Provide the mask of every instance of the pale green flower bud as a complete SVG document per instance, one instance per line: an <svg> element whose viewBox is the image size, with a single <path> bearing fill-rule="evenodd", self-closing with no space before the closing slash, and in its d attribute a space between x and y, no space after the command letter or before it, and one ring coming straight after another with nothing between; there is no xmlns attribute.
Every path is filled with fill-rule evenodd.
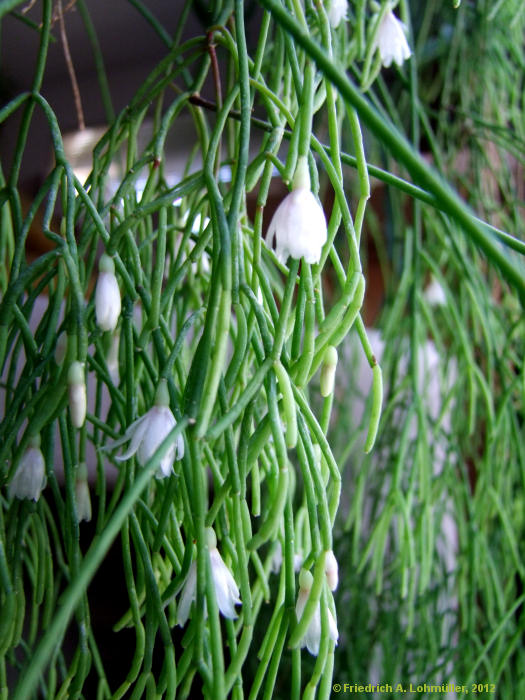
<svg viewBox="0 0 525 700"><path fill-rule="evenodd" d="M299 584L300 588L308 592L310 591L313 584L313 576L310 571L305 569L301 569L299 576Z"/></svg>
<svg viewBox="0 0 525 700"><path fill-rule="evenodd" d="M336 348L332 346L328 346L325 352L320 378L320 388L322 397L327 397L332 394L334 387L335 377L338 358L338 354Z"/></svg>
<svg viewBox="0 0 525 700"><path fill-rule="evenodd" d="M85 422L87 407L86 384L84 374L84 364L76 361L70 365L68 374L69 396L69 403L71 419L73 426L77 428L81 428Z"/></svg>

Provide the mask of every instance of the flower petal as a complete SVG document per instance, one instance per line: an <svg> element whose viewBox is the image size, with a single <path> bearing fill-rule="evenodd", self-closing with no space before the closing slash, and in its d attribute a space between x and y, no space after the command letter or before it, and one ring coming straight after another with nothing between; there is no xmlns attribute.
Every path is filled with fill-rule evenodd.
<svg viewBox="0 0 525 700"><path fill-rule="evenodd" d="M113 441L109 442L101 448L104 451L111 451L116 448L129 441L135 431L136 426L142 422L146 417L146 415L143 415L133 422L127 429L123 436Z"/></svg>
<svg viewBox="0 0 525 700"><path fill-rule="evenodd" d="M319 202L310 190L300 189L291 193L295 195L294 206L294 220L293 225L294 231L289 237L290 255L297 259L302 257L311 265L319 262L323 246L327 239L327 227L324 212Z"/></svg>
<svg viewBox="0 0 525 700"><path fill-rule="evenodd" d="M303 614L306 603L308 599L309 594L309 590L300 587L296 607L296 616L298 621L300 620Z"/></svg>
<svg viewBox="0 0 525 700"><path fill-rule="evenodd" d="M328 619L329 627L329 635L332 640L337 644L339 636L337 625L333 615L329 608L327 610Z"/></svg>
<svg viewBox="0 0 525 700"><path fill-rule="evenodd" d="M176 446L174 444L162 459L160 463L159 468L157 475L160 479L161 478L169 477L172 472L173 462L174 464L176 450Z"/></svg>
<svg viewBox="0 0 525 700"><path fill-rule="evenodd" d="M270 223L267 236L267 246L272 249L274 237L275 239L275 254L280 263L284 264L289 256L288 233L289 228L288 223L288 213L289 205L288 198L291 192L280 204L274 214Z"/></svg>
<svg viewBox="0 0 525 700"><path fill-rule="evenodd" d="M342 19L346 19L347 11L347 0L331 0L331 2L328 11L328 16L330 24L334 29L338 27Z"/></svg>
<svg viewBox="0 0 525 700"><path fill-rule="evenodd" d="M331 591L335 591L337 587L338 583L338 564L335 556L332 549L326 552L325 565L325 572L328 584Z"/></svg>
<svg viewBox="0 0 525 700"><path fill-rule="evenodd" d="M271 569L270 567L271 572L276 574L280 571L283 559L282 548L281 542L278 540L275 547L274 551L272 555L271 564Z"/></svg>
<svg viewBox="0 0 525 700"><path fill-rule="evenodd" d="M120 444L130 439L131 437L131 442L127 451L121 455L115 457L119 461L124 461L128 459L136 453L149 427L148 414L145 414L131 425L126 432L125 436L126 440L121 441Z"/></svg>
<svg viewBox="0 0 525 700"><path fill-rule="evenodd" d="M234 619L238 616L233 605L242 603L239 598L239 590L230 571L223 561L221 556L217 549L212 549L210 552L212 575L215 587L215 592L219 609L223 616L230 619Z"/></svg>
<svg viewBox="0 0 525 700"><path fill-rule="evenodd" d="M196 562L192 562L181 594L177 609L177 620L176 624L181 627L185 625L189 617L190 608L192 603L195 599L196 595Z"/></svg>
<svg viewBox="0 0 525 700"><path fill-rule="evenodd" d="M308 650L312 655L317 656L319 652L321 632L320 603L316 607L314 614L307 629L302 641L302 647L306 646Z"/></svg>
<svg viewBox="0 0 525 700"><path fill-rule="evenodd" d="M178 435L177 437L176 446L176 452L175 459L178 460L182 459L184 456L185 450L184 439L182 435Z"/></svg>

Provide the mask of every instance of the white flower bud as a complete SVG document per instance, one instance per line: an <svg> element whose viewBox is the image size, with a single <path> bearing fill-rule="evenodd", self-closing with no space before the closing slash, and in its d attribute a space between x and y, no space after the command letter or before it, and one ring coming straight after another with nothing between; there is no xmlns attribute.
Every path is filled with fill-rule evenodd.
<svg viewBox="0 0 525 700"><path fill-rule="evenodd" d="M326 221L322 207L310 190L310 180L306 156L299 157L292 190L279 205L269 225L267 236L267 243L270 248L275 237L277 259L284 263L290 255L295 259L299 259L303 257L306 262L312 264L319 262L323 246L327 239L327 228Z"/></svg>
<svg viewBox="0 0 525 700"><path fill-rule="evenodd" d="M95 312L97 324L103 331L113 331L117 325L121 310L121 301L120 292L114 271L114 264L112 259L104 253L99 260L99 274L96 287L95 298Z"/></svg>
<svg viewBox="0 0 525 700"><path fill-rule="evenodd" d="M44 458L40 449L40 436L36 435L31 438L29 442L29 446L25 451L20 461L20 463L9 485L8 493L10 498L29 499L37 501L44 486L46 481L45 472L45 463Z"/></svg>
<svg viewBox="0 0 525 700"><path fill-rule="evenodd" d="M76 507L77 518L79 522L84 521L89 522L92 516L92 512L90 494L87 476L87 468L85 462L79 465L76 477L75 485Z"/></svg>
<svg viewBox="0 0 525 700"><path fill-rule="evenodd" d="M328 17L330 24L334 29L338 27L341 21L346 18L347 14L348 4L347 0L330 0L328 11Z"/></svg>
<svg viewBox="0 0 525 700"><path fill-rule="evenodd" d="M338 354L336 348L332 346L328 346L325 351L323 363L321 370L320 381L320 389L322 397L327 397L332 394L334 387L335 377L338 358Z"/></svg>
<svg viewBox="0 0 525 700"><path fill-rule="evenodd" d="M277 541L271 560L271 564L270 569L272 573L276 574L280 571L283 559L282 548L280 541Z"/></svg>
<svg viewBox="0 0 525 700"><path fill-rule="evenodd" d="M73 426L77 428L81 428L85 422L87 406L86 387L84 373L84 364L76 361L70 365L68 374L69 396L69 403L71 419Z"/></svg>
<svg viewBox="0 0 525 700"><path fill-rule="evenodd" d="M338 564L334 554L332 550L327 550L325 557L325 572L328 585L331 591L335 591L337 587L338 583Z"/></svg>
<svg viewBox="0 0 525 700"><path fill-rule="evenodd" d="M394 61L399 67L407 59L411 56L411 51L406 38L406 29L402 22L399 21L392 11L388 11L381 20L374 42L373 49L378 48L383 67L389 67Z"/></svg>

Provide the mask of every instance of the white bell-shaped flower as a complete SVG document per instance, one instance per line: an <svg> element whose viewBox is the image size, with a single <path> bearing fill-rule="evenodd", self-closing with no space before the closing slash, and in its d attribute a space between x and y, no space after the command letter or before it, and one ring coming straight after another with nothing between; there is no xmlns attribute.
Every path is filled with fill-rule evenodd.
<svg viewBox="0 0 525 700"><path fill-rule="evenodd" d="M130 441L129 449L115 458L119 461L125 461L136 453L139 464L144 466L167 436L176 425L176 421L169 407L169 398L166 380L162 380L158 387L154 406L144 415L130 425L123 437L111 444L111 449ZM157 478L164 478L170 475L175 459L181 459L184 455L184 442L182 436L178 435L174 443L161 460L157 474Z"/></svg>
<svg viewBox="0 0 525 700"><path fill-rule="evenodd" d="M45 463L43 455L40 449L40 436L36 435L30 439L29 444L22 457L19 465L9 485L8 492L10 498L27 499L38 500L46 482L45 471Z"/></svg>
<svg viewBox="0 0 525 700"><path fill-rule="evenodd" d="M239 590L232 574L224 562L218 550L215 547L210 550L210 555L211 567L218 607L223 616L230 619L235 619L237 616L234 606L242 604L239 595Z"/></svg>
<svg viewBox="0 0 525 700"><path fill-rule="evenodd" d="M224 562L216 546L217 542L213 529L207 527L206 531L212 576L217 604L222 615L229 619L235 619L237 615L234 606L242 604L239 595L239 590L231 572ZM196 587L197 577L196 562L192 562L180 598L177 611L177 625L184 626L189 617L191 605L196 597Z"/></svg>
<svg viewBox="0 0 525 700"><path fill-rule="evenodd" d="M114 269L114 263L111 257L105 254L100 257L99 266L99 273L96 287L95 298L95 311L97 324L103 331L113 331L117 325L121 310L121 299L120 292Z"/></svg>
<svg viewBox="0 0 525 700"><path fill-rule="evenodd" d="M267 241L268 246L272 248L274 237L276 255L280 262L285 262L290 255L295 259L303 258L308 263L312 264L320 262L322 248L327 239L327 228L325 216L322 207L310 189L310 179L306 157L302 156L298 160L292 191L282 201L275 212L268 228Z"/></svg>
<svg viewBox="0 0 525 700"><path fill-rule="evenodd" d="M399 67L407 59L411 56L411 51L406 38L406 26L396 17L392 11L388 11L381 20L374 42L374 50L378 47L382 65L388 68L394 61Z"/></svg>
<svg viewBox="0 0 525 700"><path fill-rule="evenodd" d="M321 622L321 609L319 600L311 620L300 642L302 648L306 647L311 654L315 656L319 654L322 627ZM313 581L313 577L311 573L303 569L300 573L299 578L299 592L296 607L296 615L298 620L301 619L309 597ZM327 607L326 611L328 620L330 638L337 644L339 635L336 623L331 611Z"/></svg>
<svg viewBox="0 0 525 700"><path fill-rule="evenodd" d="M331 0L329 4L328 11L328 17L330 24L334 29L338 27L340 23L343 19L346 19L348 7L348 4L347 0Z"/></svg>
<svg viewBox="0 0 525 700"><path fill-rule="evenodd" d="M80 362L76 361L71 364L68 373L69 405L72 424L77 428L81 428L85 422L87 407L87 402L86 387L84 371L84 364Z"/></svg>
<svg viewBox="0 0 525 700"><path fill-rule="evenodd" d="M433 277L423 293L424 298L430 306L442 306L446 305L447 301L446 294L444 289L440 283Z"/></svg>
<svg viewBox="0 0 525 700"><path fill-rule="evenodd" d="M79 465L76 476L75 485L76 511L79 522L83 521L90 522L92 515L91 501L88 480L87 467L85 463Z"/></svg>

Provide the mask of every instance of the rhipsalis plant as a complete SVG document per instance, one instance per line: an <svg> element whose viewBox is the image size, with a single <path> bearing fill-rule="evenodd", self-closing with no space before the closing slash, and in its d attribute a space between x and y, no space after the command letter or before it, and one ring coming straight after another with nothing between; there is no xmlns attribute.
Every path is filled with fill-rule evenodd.
<svg viewBox="0 0 525 700"><path fill-rule="evenodd" d="M277 0L174 3L172 26L163 27L145 1L128 0L165 49L164 56L116 116L88 1L6 0L0 6L0 29L20 21L38 44L33 83L0 107L0 124L18 123L15 152L0 163L0 699L59 698L329 698L336 683L486 682L517 688L523 641L523 366L523 201L514 189L525 151L521 106L506 63L492 64L495 88L481 97L471 79L458 80L455 63L474 45L506 56L487 26L507 27L507 5L515 9L510 31L519 37L525 21L519 2L465 3L353 0ZM67 46L67 14L75 6L90 37L107 123L93 150L90 175L81 178L65 146L62 127L42 87L50 43L62 36L78 110L81 96ZM36 114L44 117L54 158L29 206L23 204L22 160L31 157L30 125ZM180 133L192 133L191 143L176 143L185 165L175 173L170 142ZM47 241L47 250L32 259L28 251L35 226ZM96 610L107 595L119 601L102 628ZM524 61L523 40L514 44L508 61ZM495 144L493 172L484 139L489 132ZM124 666L115 667L113 648L124 649ZM364 312L379 299L380 315ZM465 150L472 170L460 170Z"/></svg>

